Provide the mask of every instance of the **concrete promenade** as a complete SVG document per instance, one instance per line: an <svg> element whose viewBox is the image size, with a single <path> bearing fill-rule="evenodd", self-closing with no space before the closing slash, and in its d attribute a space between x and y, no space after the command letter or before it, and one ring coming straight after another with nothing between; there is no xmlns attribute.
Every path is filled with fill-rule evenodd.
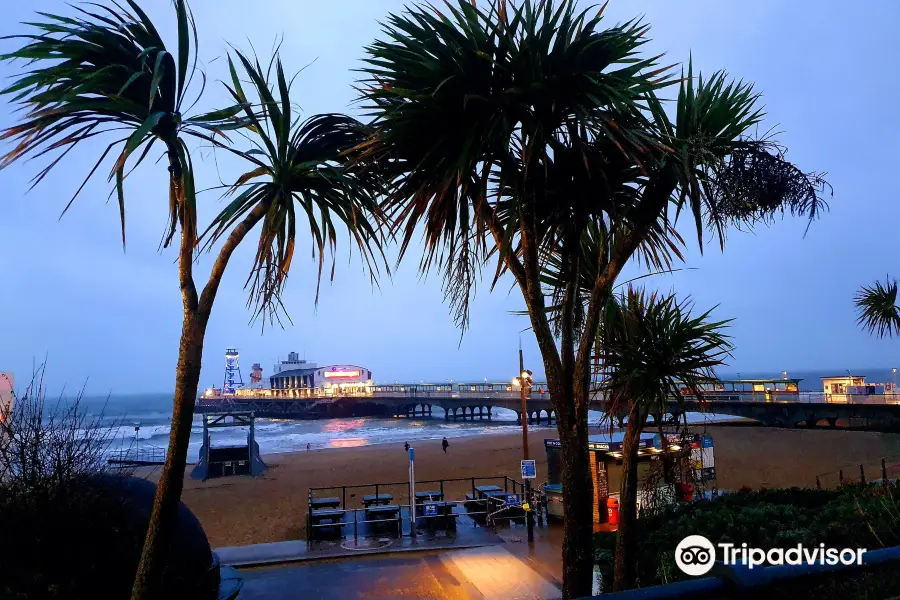
<svg viewBox="0 0 900 600"><path fill-rule="evenodd" d="M440 600L549 600L561 597L560 587L532 563L513 554L503 544L479 548L420 553L395 554L340 560L240 570L244 582L240 600L297 600L364 599L406 600L413 598Z"/></svg>

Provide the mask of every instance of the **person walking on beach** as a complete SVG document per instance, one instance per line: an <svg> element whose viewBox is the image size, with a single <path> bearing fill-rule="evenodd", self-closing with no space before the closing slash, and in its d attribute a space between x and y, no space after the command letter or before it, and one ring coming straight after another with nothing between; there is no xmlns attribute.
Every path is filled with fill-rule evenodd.
<svg viewBox="0 0 900 600"><path fill-rule="evenodd" d="M408 442L405 442L404 447L405 451L408 452L410 448L410 444L409 446Z"/></svg>
<svg viewBox="0 0 900 600"><path fill-rule="evenodd" d="M306 446L307 451L308 453L311 449L311 444L308 442Z"/></svg>
<svg viewBox="0 0 900 600"><path fill-rule="evenodd" d="M446 454L449 446L449 442L445 436L442 440L442 448L444 453Z"/></svg>

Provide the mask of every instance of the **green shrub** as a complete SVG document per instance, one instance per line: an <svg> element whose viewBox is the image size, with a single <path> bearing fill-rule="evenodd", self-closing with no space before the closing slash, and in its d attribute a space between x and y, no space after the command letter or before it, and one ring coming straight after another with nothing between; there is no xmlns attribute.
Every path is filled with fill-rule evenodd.
<svg viewBox="0 0 900 600"><path fill-rule="evenodd" d="M823 543L827 546L874 549L900 544L900 488L893 486L848 486L839 490L786 489L742 491L710 500L701 500L668 508L638 521L639 553L637 570L640 585L644 587L690 579L675 566L674 552L678 543L687 535L703 535L714 543L731 542L765 549L802 545L810 547ZM814 597L818 599L837 598L884 597L880 592L887 590L900 591L900 577L882 569L861 575L840 574L816 580L814 589L805 581L791 593L784 587L785 596L773 593L769 600L778 597ZM598 534L594 549L601 567L612 564L613 541L609 535Z"/></svg>

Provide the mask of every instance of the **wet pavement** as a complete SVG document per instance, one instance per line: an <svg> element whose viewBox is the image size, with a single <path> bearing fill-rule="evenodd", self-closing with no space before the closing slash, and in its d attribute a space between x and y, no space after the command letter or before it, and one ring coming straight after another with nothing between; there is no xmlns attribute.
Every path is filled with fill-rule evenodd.
<svg viewBox="0 0 900 600"><path fill-rule="evenodd" d="M539 600L560 598L561 593L557 582L534 562L511 553L504 544L487 547L424 553L408 553L366 557L349 560L320 561L284 566L240 569L245 583L239 597L243 600L280 600L299 599L310 600L339 598L358 599L405 599L416 598L446 600Z"/></svg>

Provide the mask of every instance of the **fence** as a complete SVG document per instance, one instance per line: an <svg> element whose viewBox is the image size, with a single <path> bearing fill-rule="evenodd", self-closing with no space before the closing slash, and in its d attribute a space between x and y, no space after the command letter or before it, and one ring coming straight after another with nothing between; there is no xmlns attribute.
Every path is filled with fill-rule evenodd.
<svg viewBox="0 0 900 600"><path fill-rule="evenodd" d="M875 460L864 462L857 465L848 465L843 468L816 475L815 481L817 489L835 489L849 484L866 483L876 483L880 482L885 484L889 481L900 479L900 454Z"/></svg>
<svg viewBox="0 0 900 600"><path fill-rule="evenodd" d="M716 565L718 576L684 581L676 583L595 596L594 600L700 600L730 598L752 598L763 597L770 589L784 592L786 588L803 585L808 586L823 582L824 578L830 576L850 576L878 570L892 571L900 567L900 546L864 552L861 565L807 565L782 565L751 569L741 566ZM801 590L795 597L804 597Z"/></svg>
<svg viewBox="0 0 900 600"><path fill-rule="evenodd" d="M138 448L131 448L120 450L110 452L107 462L111 465L122 466L159 465L164 464L167 452L166 448L153 446L146 446Z"/></svg>

